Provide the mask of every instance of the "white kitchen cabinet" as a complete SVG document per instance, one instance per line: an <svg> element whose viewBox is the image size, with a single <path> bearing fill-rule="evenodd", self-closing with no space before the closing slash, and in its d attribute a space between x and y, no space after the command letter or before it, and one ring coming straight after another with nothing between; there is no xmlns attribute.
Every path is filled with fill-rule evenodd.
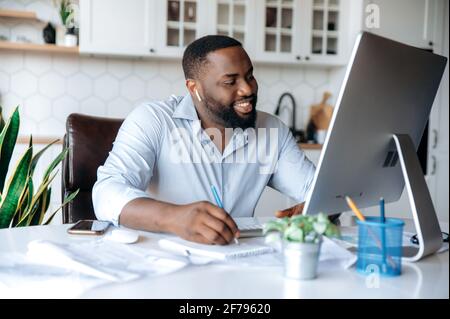
<svg viewBox="0 0 450 319"><path fill-rule="evenodd" d="M208 34L209 16L209 9L210 5L207 1L187 0L161 0L157 1L157 15L156 26L154 30L156 34L156 39L157 55L167 57L182 57L185 48L189 43L202 36Z"/></svg>
<svg viewBox="0 0 450 319"><path fill-rule="evenodd" d="M305 64L344 65L347 59L349 50L348 46L352 41L347 40L353 33L350 27L358 24L351 24L350 13L351 5L360 7L361 1L337 0L267 0L259 3L256 8L257 22L255 34L257 40L256 47L256 60L264 62L279 62Z"/></svg>
<svg viewBox="0 0 450 319"><path fill-rule="evenodd" d="M439 32L436 28L435 22L436 14L439 14L440 0L365 0L365 5L377 6L379 10L379 27L372 28L368 25L364 24L366 29L375 34L383 36L421 48L433 48L433 39L435 32ZM366 17L375 13L369 6L366 13Z"/></svg>
<svg viewBox="0 0 450 319"><path fill-rule="evenodd" d="M209 34L219 34L228 35L240 40L255 62L275 62L332 66L345 64L348 57L349 48L353 43L358 27L358 23L349 23L360 18L362 0L213 0L209 1L189 0L80 0L80 52L87 54L120 55L150 57L148 56L181 58L187 44L200 37Z"/></svg>
<svg viewBox="0 0 450 319"><path fill-rule="evenodd" d="M110 55L144 56L154 51L156 33L153 24L156 18L156 6L157 2L152 0L131 0L127 1L117 0L80 0L80 53L101 54Z"/></svg>
<svg viewBox="0 0 450 319"><path fill-rule="evenodd" d="M212 0L207 2L209 3L209 10L210 23L208 27L208 34L226 35L234 38L241 42L246 50L251 56L254 49L254 36L253 36L256 18L255 14L256 2L253 0Z"/></svg>

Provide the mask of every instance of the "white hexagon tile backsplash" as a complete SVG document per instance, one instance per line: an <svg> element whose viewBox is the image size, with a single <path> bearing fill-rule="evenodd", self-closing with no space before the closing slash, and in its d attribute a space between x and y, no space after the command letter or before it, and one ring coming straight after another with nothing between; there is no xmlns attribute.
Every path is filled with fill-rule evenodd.
<svg viewBox="0 0 450 319"><path fill-rule="evenodd" d="M125 59L98 57L47 55L40 53L13 51L0 51L0 101L4 108L6 117L17 103L21 105L21 111L25 116L21 129L29 132L28 126L39 128L39 132L46 132L45 119L50 118L60 121L62 130L56 133L61 137L64 133L64 125L67 114L78 112L99 116L125 116L137 105L145 101L165 99L172 94L182 95L187 93L180 61L166 61ZM311 104L319 102L323 91L327 89L333 91L333 84L329 80L328 70L318 69L313 70L262 65L255 65L255 76L259 83L259 97L258 109L273 113L279 97L283 92L290 91L295 96L298 107L304 109L298 112L297 123L304 126L306 111Z"/></svg>
<svg viewBox="0 0 450 319"><path fill-rule="evenodd" d="M0 50L0 103L4 109L4 115L8 116L17 104L21 105L21 134L34 134L63 136L66 116L74 111L97 116L116 117L124 117L137 105L145 101L167 99L171 94L182 95L187 93L180 60L174 61L147 59L97 57L53 54L17 51ZM305 125L310 104L319 102L325 88L335 94L329 103L334 104L342 76L338 71L328 69L257 64L255 68L255 75L259 83L259 96L258 109L273 113L280 94L287 91L292 92L297 101L297 107L301 108L297 113L297 126ZM42 43L42 23L10 19L0 19L0 34L8 37L17 36L24 36L37 43ZM9 9L35 11L40 19L54 22L58 20L58 16L51 0L22 0L18 1L0 0L0 7Z"/></svg>

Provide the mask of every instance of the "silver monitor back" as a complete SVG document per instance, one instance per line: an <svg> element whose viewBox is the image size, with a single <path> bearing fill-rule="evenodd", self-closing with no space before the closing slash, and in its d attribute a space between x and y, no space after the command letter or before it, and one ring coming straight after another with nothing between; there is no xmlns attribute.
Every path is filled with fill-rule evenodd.
<svg viewBox="0 0 450 319"><path fill-rule="evenodd" d="M396 146L393 139L393 134L404 134L409 136L417 150L429 116L446 64L446 58L372 34L364 32L358 36L340 91L330 126L319 161L312 188L307 198L304 213L309 214L325 213L332 214L349 210L344 197L347 195L353 198L359 207L363 208L377 205L381 196L388 202L393 202L399 199L405 186L405 182Z"/></svg>

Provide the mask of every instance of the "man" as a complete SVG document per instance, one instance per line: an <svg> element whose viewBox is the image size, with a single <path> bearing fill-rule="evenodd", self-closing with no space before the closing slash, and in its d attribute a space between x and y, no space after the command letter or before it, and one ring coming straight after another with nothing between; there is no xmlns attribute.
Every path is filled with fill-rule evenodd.
<svg viewBox="0 0 450 319"><path fill-rule="evenodd" d="M256 110L258 88L250 58L237 40L224 36L206 36L191 43L185 50L182 63L189 94L183 97L172 97L166 101L149 103L140 106L129 115L120 129L112 150L104 165L98 169L98 179L93 190L93 201L97 218L133 228L151 231L170 232L190 241L212 244L228 244L240 234L232 217L252 216L257 203L267 184L301 203L276 215L283 216L301 213L306 195L312 183L315 167L304 155L287 127L277 117ZM215 199L211 186L216 187L219 199ZM223 208L218 207L218 201L223 202Z"/></svg>

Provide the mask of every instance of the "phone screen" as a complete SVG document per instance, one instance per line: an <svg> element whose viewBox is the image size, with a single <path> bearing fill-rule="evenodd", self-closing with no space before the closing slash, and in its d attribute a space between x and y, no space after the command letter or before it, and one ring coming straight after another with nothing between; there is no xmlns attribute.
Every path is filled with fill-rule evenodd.
<svg viewBox="0 0 450 319"><path fill-rule="evenodd" d="M90 220L82 220L78 222L75 225L68 229L69 234L70 233L81 234L103 234L106 230L109 227L110 223L106 221Z"/></svg>

